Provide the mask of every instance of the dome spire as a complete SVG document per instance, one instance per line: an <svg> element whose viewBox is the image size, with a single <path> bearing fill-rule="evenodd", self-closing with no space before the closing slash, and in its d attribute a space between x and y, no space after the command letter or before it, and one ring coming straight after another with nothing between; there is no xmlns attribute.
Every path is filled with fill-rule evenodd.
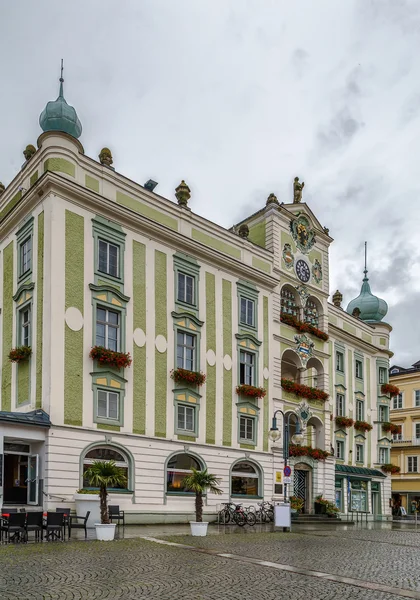
<svg viewBox="0 0 420 600"><path fill-rule="evenodd" d="M388 307L386 302L372 294L369 282L367 264L367 243L365 240L364 247L365 260L364 265L364 276L361 289L359 296L350 302L347 307L346 312L361 319L361 320L369 322L377 322L382 320L387 313Z"/></svg>
<svg viewBox="0 0 420 600"><path fill-rule="evenodd" d="M68 134L75 138L79 138L82 132L82 126L75 109L67 103L64 97L63 86L64 81L63 74L63 59L61 59L60 85L58 98L54 101L48 102L39 119L39 124L44 132L53 131L60 131Z"/></svg>

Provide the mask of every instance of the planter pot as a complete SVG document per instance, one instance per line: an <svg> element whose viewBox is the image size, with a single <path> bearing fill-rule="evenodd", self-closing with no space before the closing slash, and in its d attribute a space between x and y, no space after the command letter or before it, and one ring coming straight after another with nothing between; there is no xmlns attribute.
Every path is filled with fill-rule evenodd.
<svg viewBox="0 0 420 600"><path fill-rule="evenodd" d="M315 514L326 514L326 505L321 503L315 502L314 504Z"/></svg>
<svg viewBox="0 0 420 600"><path fill-rule="evenodd" d="M116 524L105 524L95 523L96 535L98 541L110 541L114 540Z"/></svg>
<svg viewBox="0 0 420 600"><path fill-rule="evenodd" d="M207 534L208 522L190 522L191 534L193 536L206 536Z"/></svg>
<svg viewBox="0 0 420 600"><path fill-rule="evenodd" d="M76 506L76 511L77 515L81 516L85 516L88 511L90 511L89 518L87 522L87 528L93 528L96 523L100 523L101 519L100 514L100 505L99 494L74 494L74 498Z"/></svg>

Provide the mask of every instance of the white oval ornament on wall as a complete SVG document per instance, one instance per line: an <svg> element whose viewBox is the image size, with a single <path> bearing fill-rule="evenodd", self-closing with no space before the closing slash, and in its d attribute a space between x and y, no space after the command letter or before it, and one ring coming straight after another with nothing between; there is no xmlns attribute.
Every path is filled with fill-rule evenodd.
<svg viewBox="0 0 420 600"><path fill-rule="evenodd" d="M135 343L137 347L142 347L145 345L146 341L146 336L144 332L141 328L138 328L134 330L133 337Z"/></svg>
<svg viewBox="0 0 420 600"><path fill-rule="evenodd" d="M223 363L226 370L231 370L232 366L232 358L228 355L227 354L224 356Z"/></svg>
<svg viewBox="0 0 420 600"><path fill-rule="evenodd" d="M167 347L167 343L166 338L162 335L158 335L155 340L155 346L159 353L163 353L166 352Z"/></svg>
<svg viewBox="0 0 420 600"><path fill-rule="evenodd" d="M82 315L80 311L75 307L69 307L66 311L65 316L65 320L68 327L73 331L79 331L83 326L84 320Z"/></svg>
<svg viewBox="0 0 420 600"><path fill-rule="evenodd" d="M215 352L211 349L209 349L206 354L207 362L209 365L210 366L214 366L216 362L216 357Z"/></svg>

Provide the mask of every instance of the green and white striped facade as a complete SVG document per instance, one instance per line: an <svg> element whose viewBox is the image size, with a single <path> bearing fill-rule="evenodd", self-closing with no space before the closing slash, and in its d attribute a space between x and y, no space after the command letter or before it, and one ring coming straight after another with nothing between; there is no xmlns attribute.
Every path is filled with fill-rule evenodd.
<svg viewBox="0 0 420 600"><path fill-rule="evenodd" d="M83 486L83 465L89 451L111 448L124 458L128 475L127 491L111 493L112 500L131 514L128 520L140 522L186 520L192 516L195 500L189 495L167 489L168 472L176 454L187 454L220 478L224 496L206 498L205 514L214 515L218 504L233 497L248 504L262 499L280 498L280 488L274 486L283 466L282 449L268 440L271 418L275 409L297 410L301 401L281 390L280 379L286 377L327 390L331 400L324 405L309 402L312 414L306 430L306 443L327 450L343 437L343 465L355 465L356 431L334 430L336 391L344 393L347 416L355 418L356 397L364 398L365 418L375 426L360 442L365 448L361 467L377 468L379 447L389 448L391 443L382 438L377 424L379 405L387 406L389 399L381 396L377 369L388 366L390 327L385 324L369 325L328 303L328 248L331 240L306 205L269 205L248 220L250 235L245 239L150 191L86 156L79 141L64 133L50 132L40 135L37 153L28 161L0 198L1 326L1 394L0 453L4 455L0 505L5 502L6 487L11 485L8 454L26 444L29 455L38 457L37 490L28 501L48 507L72 503L75 491ZM285 243L297 250L288 226L298 211L306 215L316 233L316 243L307 258L311 267L317 259L324 275L319 283L312 280L306 286L318 306L320 328L331 336L327 343L313 337L313 356L307 370L297 361L295 329L280 322L281 289L285 285L295 291L299 283L293 270L287 269L281 254ZM101 367L88 356L96 342L98 309L119 314L119 350L131 353L132 366L121 370ZM307 510L318 493L333 500L337 489L336 463L341 461L332 456L324 462L305 458L292 460L298 470L307 470ZM177 332L193 335L196 343L196 369L206 374L206 383L200 388L176 385L169 375L176 366ZM241 349L254 356L254 385L267 389L265 398L251 401L236 394ZM119 272L116 278L98 271L98 240L119 246ZM30 343L32 354L28 362L10 363L8 353L21 344L23 309L30 310ZM232 480L245 465L253 466L257 493L250 497L233 493ZM196 294L193 307L177 300L177 272L192 276ZM6 418L4 413L25 414L38 409L50 416L50 428ZM100 391L118 397L118 415L105 417L97 415ZM256 313L253 327L240 324L240 298L251 298ZM193 408L194 426L187 433L178 427L178 407ZM380 514L388 514L389 478L380 478ZM31 268L21 275L22 242L31 238ZM240 418L246 415L253 423L253 434L247 441L240 436ZM338 374L334 365L336 349L344 354L345 368ZM364 378L355 380L354 363L361 357ZM348 495L343 492L342 509L347 511Z"/></svg>

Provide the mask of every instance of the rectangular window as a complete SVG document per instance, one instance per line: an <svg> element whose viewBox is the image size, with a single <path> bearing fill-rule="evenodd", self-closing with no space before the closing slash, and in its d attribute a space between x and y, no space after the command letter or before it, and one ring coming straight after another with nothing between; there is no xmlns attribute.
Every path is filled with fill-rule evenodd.
<svg viewBox="0 0 420 600"><path fill-rule="evenodd" d="M386 464L389 462L388 459L388 449L386 448L379 448L379 464Z"/></svg>
<svg viewBox="0 0 420 600"><path fill-rule="evenodd" d="M20 345L25 346L31 346L31 311L29 306L19 311L20 329Z"/></svg>
<svg viewBox="0 0 420 600"><path fill-rule="evenodd" d="M97 310L96 335L96 345L101 346L113 351L119 351L120 347L120 315L118 312L112 311L102 307L98 307Z"/></svg>
<svg viewBox="0 0 420 600"><path fill-rule="evenodd" d="M416 440L419 440L420 438L420 423L415 423L415 436Z"/></svg>
<svg viewBox="0 0 420 600"><path fill-rule="evenodd" d="M177 299L178 301L187 303L191 305L195 305L195 279L190 275L188 275L182 272L178 272L178 292Z"/></svg>
<svg viewBox="0 0 420 600"><path fill-rule="evenodd" d="M356 378L361 379L363 379L363 365L362 361L358 360L356 360L355 363L355 372Z"/></svg>
<svg viewBox="0 0 420 600"><path fill-rule="evenodd" d="M195 432L195 407L191 407L183 405L178 405L177 410L177 426L178 430L182 430L190 432Z"/></svg>
<svg viewBox="0 0 420 600"><path fill-rule="evenodd" d="M249 417L240 416L240 436L239 434L240 439L249 442L254 442L254 419Z"/></svg>
<svg viewBox="0 0 420 600"><path fill-rule="evenodd" d="M409 456L408 459L408 472L415 473L419 472L418 471L418 457L416 456Z"/></svg>
<svg viewBox="0 0 420 600"><path fill-rule="evenodd" d="M196 336L182 331L177 331L177 368L185 369L191 371L196 371Z"/></svg>
<svg viewBox="0 0 420 600"><path fill-rule="evenodd" d="M98 271L112 276L118 278L119 276L119 246L113 244L101 239L98 239Z"/></svg>
<svg viewBox="0 0 420 600"><path fill-rule="evenodd" d="M241 350L240 353L240 384L245 385L255 385L254 381L255 369L255 354Z"/></svg>
<svg viewBox="0 0 420 600"><path fill-rule="evenodd" d="M402 409L403 407L403 395L404 394L400 393L398 395L393 397L393 409Z"/></svg>
<svg viewBox="0 0 420 600"><path fill-rule="evenodd" d="M249 326L254 327L255 320L254 316L255 308L255 304L253 300L247 298L241 297L240 302L240 322Z"/></svg>
<svg viewBox="0 0 420 600"><path fill-rule="evenodd" d="M361 444L356 444L356 462L364 462L364 446Z"/></svg>
<svg viewBox="0 0 420 600"><path fill-rule="evenodd" d="M379 384L382 384L387 383L387 369L383 367L379 367Z"/></svg>
<svg viewBox="0 0 420 600"><path fill-rule="evenodd" d="M403 437L402 436L402 432L391 435L394 442L402 441Z"/></svg>
<svg viewBox="0 0 420 600"><path fill-rule="evenodd" d="M415 390L415 407L420 407L420 390Z"/></svg>
<svg viewBox="0 0 420 600"><path fill-rule="evenodd" d="M98 390L97 417L113 420L119 420L119 394L115 392L111 392L103 390Z"/></svg>
<svg viewBox="0 0 420 600"><path fill-rule="evenodd" d="M336 370L340 372L344 372L344 357L343 353L336 351Z"/></svg>
<svg viewBox="0 0 420 600"><path fill-rule="evenodd" d="M356 400L356 420L364 421L364 401L360 400Z"/></svg>
<svg viewBox="0 0 420 600"><path fill-rule="evenodd" d="M336 398L336 416L345 416L345 398L343 394L341 394L337 393Z"/></svg>
<svg viewBox="0 0 420 600"><path fill-rule="evenodd" d="M338 441L337 439L336 444L336 458L339 459L344 459L344 442L342 441Z"/></svg>
<svg viewBox="0 0 420 600"><path fill-rule="evenodd" d="M20 276L24 275L27 272L31 270L32 262L32 238L31 236L26 239L20 244Z"/></svg>
<svg viewBox="0 0 420 600"><path fill-rule="evenodd" d="M381 405L379 408L378 415L380 423L381 422L388 422L388 407Z"/></svg>

